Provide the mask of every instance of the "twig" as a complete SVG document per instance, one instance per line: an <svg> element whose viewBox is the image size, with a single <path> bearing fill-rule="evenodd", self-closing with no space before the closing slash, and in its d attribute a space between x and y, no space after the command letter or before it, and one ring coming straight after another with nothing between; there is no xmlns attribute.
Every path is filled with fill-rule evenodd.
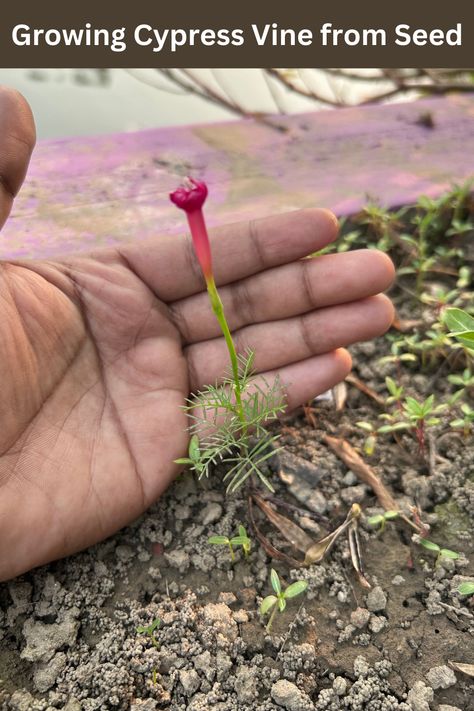
<svg viewBox="0 0 474 711"><path fill-rule="evenodd" d="M175 70L164 68L160 68L155 71L161 72L165 77L190 93L198 96L220 106L244 118L252 118L266 126L279 131L287 131L286 127L280 124L275 123L269 119L264 114L256 112L249 112L242 107L234 100L227 99L224 95L220 94L210 87L204 82L193 74L187 69L179 69L186 79L185 81Z"/></svg>
<svg viewBox="0 0 474 711"><path fill-rule="evenodd" d="M264 71L269 75L276 79L292 92L317 101L329 106L336 107L340 107L344 104L332 100L315 93L313 90L306 88L299 87L281 73L279 70L271 68L266 68Z"/></svg>

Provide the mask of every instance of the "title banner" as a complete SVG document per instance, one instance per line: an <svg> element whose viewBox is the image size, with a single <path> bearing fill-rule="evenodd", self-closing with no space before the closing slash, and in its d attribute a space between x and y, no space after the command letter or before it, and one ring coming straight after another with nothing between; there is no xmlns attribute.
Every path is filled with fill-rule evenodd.
<svg viewBox="0 0 474 711"><path fill-rule="evenodd" d="M352 3L336 0L326 3L294 0L279 7L267 0L221 3L199 0L163 3L138 0L122 5L84 1L75 5L46 1L40 2L18 2L2 8L0 24L0 64L4 67L190 67L253 67L257 66L302 67L330 66L335 67L467 67L472 63L474 42L474 3L395 2L390 5L372 1Z"/></svg>

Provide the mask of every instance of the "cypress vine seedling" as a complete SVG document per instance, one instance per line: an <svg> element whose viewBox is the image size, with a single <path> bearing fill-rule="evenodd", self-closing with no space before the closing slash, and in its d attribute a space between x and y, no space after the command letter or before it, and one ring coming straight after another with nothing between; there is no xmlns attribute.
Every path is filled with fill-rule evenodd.
<svg viewBox="0 0 474 711"><path fill-rule="evenodd" d="M238 531L238 535L231 538L219 535L214 535L208 538L208 543L215 545L223 545L228 546L232 563L235 559L234 546L241 546L244 553L245 558L248 558L251 547L251 539L249 538L243 525L239 525Z"/></svg>
<svg viewBox="0 0 474 711"><path fill-rule="evenodd" d="M270 578L272 587L275 594L265 597L260 606L260 614L265 615L272 611L266 627L268 633L270 630L277 610L282 613L286 608L287 600L295 597L301 594L306 590L308 583L303 580L296 581L283 590L281 584L278 574L274 569L271 569Z"/></svg>
<svg viewBox="0 0 474 711"><path fill-rule="evenodd" d="M400 512L396 511L387 511L382 514L377 514L368 518L367 523L371 526L375 527L377 526L379 530L379 533L383 533L386 525L386 522L398 518Z"/></svg>
<svg viewBox="0 0 474 711"><path fill-rule="evenodd" d="M425 538L420 538L419 543L425 548L433 552L437 555L435 563L435 569L439 566L443 558L455 560L459 558L459 553L456 552L449 549L443 548L437 544Z"/></svg>
<svg viewBox="0 0 474 711"><path fill-rule="evenodd" d="M265 462L277 452L275 444L279 437L267 431L267 423L278 418L285 408L281 385L277 378L271 386L261 379L257 382L253 370L254 356L252 352L237 354L231 333L214 279L211 250L202 208L209 192L205 183L188 177L184 185L170 194L171 201L186 213L195 252L203 274L212 310L218 322L227 347L230 363L230 372L219 383L207 385L189 400L185 408L191 421L189 450L188 457L176 460L179 464L187 464L197 473L198 477L208 476L211 466L220 461L229 467L223 479L228 482L227 491L233 493L252 475L260 479L263 484L273 492L273 488L264 473Z"/></svg>

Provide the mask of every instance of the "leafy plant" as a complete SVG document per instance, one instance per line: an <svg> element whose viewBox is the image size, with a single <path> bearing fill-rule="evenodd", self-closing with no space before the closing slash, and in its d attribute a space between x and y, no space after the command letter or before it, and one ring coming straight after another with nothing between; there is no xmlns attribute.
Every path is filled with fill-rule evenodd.
<svg viewBox="0 0 474 711"><path fill-rule="evenodd" d="M399 511L387 511L382 514L377 514L368 518L367 521L368 524L373 527L378 526L379 530L379 533L383 533L386 525L386 522L395 519L399 516Z"/></svg>
<svg viewBox="0 0 474 711"><path fill-rule="evenodd" d="M148 636L151 641L152 645L157 649L159 648L159 644L154 634L156 629L160 626L161 622L161 618L156 618L147 626L137 626L136 630L138 634L144 634ZM157 678L157 672L156 668L153 668L152 673L152 682L155 687Z"/></svg>
<svg viewBox="0 0 474 711"><path fill-rule="evenodd" d="M186 212L195 252L204 277L211 306L223 334L230 360L230 372L221 382L207 386L188 401L184 408L192 422L189 429L191 435L188 456L176 462L189 465L199 477L208 476L211 466L219 461L230 466L223 480L228 481L227 491L233 493L252 475L258 477L267 488L274 491L263 470L263 465L275 452L275 444L279 437L267 431L266 424L277 417L286 408L278 378L270 385L260 378L260 383L255 380L253 369L254 353L237 354L214 278L210 246L202 208L208 193L206 184L188 177L184 185L170 194L171 201Z"/></svg>
<svg viewBox="0 0 474 711"><path fill-rule="evenodd" d="M458 591L461 595L466 596L470 596L474 595L474 582L471 582L468 581L461 583L458 588Z"/></svg>
<svg viewBox="0 0 474 711"><path fill-rule="evenodd" d="M474 427L474 410L467 403L463 403L460 407L461 412L459 417L455 419L450 422L450 427L454 429L461 429L466 437Z"/></svg>
<svg viewBox="0 0 474 711"><path fill-rule="evenodd" d="M271 628L275 614L277 610L282 613L286 608L287 600L295 597L301 594L306 590L308 583L302 580L290 584L286 589L282 589L280 580L276 571L272 567L270 575L271 584L275 594L265 597L260 606L260 614L265 615L272 611L265 630L269 632Z"/></svg>
<svg viewBox="0 0 474 711"><path fill-rule="evenodd" d="M154 633L156 629L160 626L161 622L161 618L155 618L150 625L146 626L138 626L136 629L137 633L147 635L156 649L159 645Z"/></svg>
<svg viewBox="0 0 474 711"><path fill-rule="evenodd" d="M444 316L444 321L451 332L449 335L456 338L463 346L471 351L474 351L474 318L465 311L457 308L450 308L445 311Z"/></svg>
<svg viewBox="0 0 474 711"><path fill-rule="evenodd" d="M405 420L410 423L415 432L421 452L425 450L425 438L426 428L436 425L440 423L440 419L437 415L446 409L446 404L442 403L438 405L434 405L434 395L431 395L422 402L408 395L403 403L403 411Z"/></svg>
<svg viewBox="0 0 474 711"><path fill-rule="evenodd" d="M405 422L394 422L391 424L387 424L376 427L371 423L364 421L358 421L355 425L369 434L364 441L364 451L369 457L373 454L375 450L377 439L380 434L387 434L409 429L410 425Z"/></svg>
<svg viewBox="0 0 474 711"><path fill-rule="evenodd" d="M425 538L420 538L419 543L425 548L437 554L437 557L435 563L435 567L438 567L443 558L455 560L459 558L459 553L456 552L449 549L443 548L437 544Z"/></svg>
<svg viewBox="0 0 474 711"><path fill-rule="evenodd" d="M474 388L474 375L471 371L470 368L466 368L461 374L449 374L447 377L448 382L460 386L463 390L471 388Z"/></svg>
<svg viewBox="0 0 474 711"><path fill-rule="evenodd" d="M232 563L235 559L234 546L241 546L245 556L247 558L250 552L251 546L251 541L246 532L245 527L239 524L238 535L231 538L225 536L215 535L208 538L208 543L215 545L224 545L228 546Z"/></svg>

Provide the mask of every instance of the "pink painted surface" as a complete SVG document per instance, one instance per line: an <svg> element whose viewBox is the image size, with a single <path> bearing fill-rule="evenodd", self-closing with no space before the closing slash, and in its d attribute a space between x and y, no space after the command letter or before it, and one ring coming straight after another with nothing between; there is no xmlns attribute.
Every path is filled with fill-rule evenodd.
<svg viewBox="0 0 474 711"><path fill-rule="evenodd" d="M331 207L339 216L356 212L371 198L391 207L415 201L420 194L435 195L474 174L474 96L454 96L447 99L430 99L408 104L318 112L281 119L288 129L284 134L251 122L238 121L113 135L42 142L36 148L28 178L0 239L0 257L47 256L183 229L182 218L168 200L168 194L187 173L206 179L211 190L207 217L210 224L253 218L312 205ZM429 111L435 128L426 128L419 119Z"/></svg>

